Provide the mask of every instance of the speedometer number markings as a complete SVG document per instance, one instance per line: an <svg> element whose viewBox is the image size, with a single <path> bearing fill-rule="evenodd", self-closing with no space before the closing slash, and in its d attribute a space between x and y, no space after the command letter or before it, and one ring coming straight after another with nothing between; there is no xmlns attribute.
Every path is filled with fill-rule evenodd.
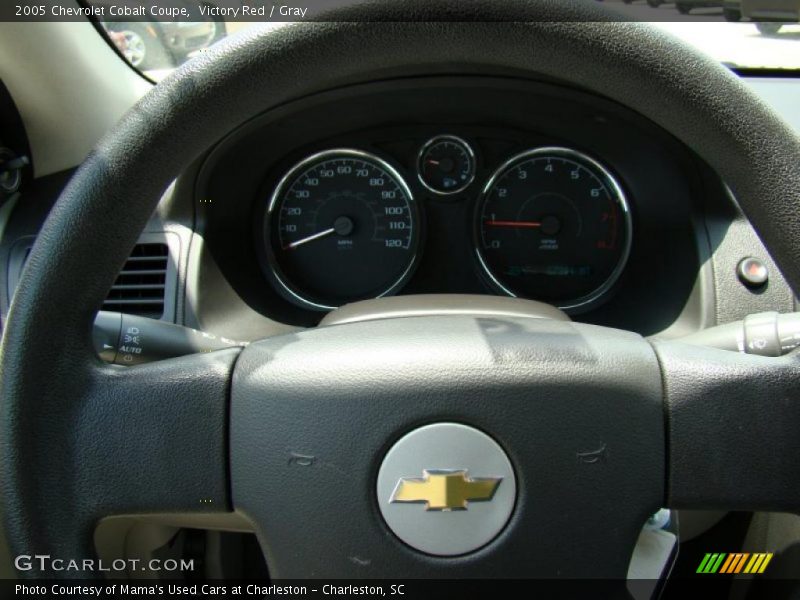
<svg viewBox="0 0 800 600"><path fill-rule="evenodd" d="M329 310L345 303L392 293L405 280L414 262L417 239L416 210L410 190L402 178L388 163L377 157L357 150L342 149L323 152L305 159L286 174L273 193L268 209L265 228L271 271L280 290L292 301L307 308Z"/></svg>

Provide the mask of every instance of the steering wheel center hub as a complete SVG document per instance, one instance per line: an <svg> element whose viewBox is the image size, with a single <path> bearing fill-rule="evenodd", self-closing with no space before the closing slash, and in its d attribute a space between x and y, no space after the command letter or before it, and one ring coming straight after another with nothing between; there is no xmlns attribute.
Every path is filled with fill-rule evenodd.
<svg viewBox="0 0 800 600"><path fill-rule="evenodd" d="M512 466L504 450L488 435L474 428L458 423L435 423L415 430L402 437L390 450L384 459L377 478L377 500L382 516L392 531L407 544L420 551L439 556L452 556L468 553L489 543L503 530L513 510L516 496L516 480Z"/></svg>
<svg viewBox="0 0 800 600"><path fill-rule="evenodd" d="M513 577L626 576L629 554L647 517L664 504L664 429L660 373L652 346L635 334L556 320L462 315L384 319L324 327L260 341L243 349L232 378L230 425L232 506L253 523L276 578L294 578L311 572L320 577ZM579 549L560 540L583 538Z"/></svg>

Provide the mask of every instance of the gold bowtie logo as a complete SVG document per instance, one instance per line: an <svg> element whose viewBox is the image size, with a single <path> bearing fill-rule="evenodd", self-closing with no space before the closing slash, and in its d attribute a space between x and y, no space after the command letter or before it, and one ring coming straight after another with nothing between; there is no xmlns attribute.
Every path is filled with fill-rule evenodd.
<svg viewBox="0 0 800 600"><path fill-rule="evenodd" d="M395 503L426 503L426 511L439 511L466 510L469 502L491 501L502 479L498 477L494 478L469 478L466 470L423 470L423 478L401 478L394 490L390 502Z"/></svg>

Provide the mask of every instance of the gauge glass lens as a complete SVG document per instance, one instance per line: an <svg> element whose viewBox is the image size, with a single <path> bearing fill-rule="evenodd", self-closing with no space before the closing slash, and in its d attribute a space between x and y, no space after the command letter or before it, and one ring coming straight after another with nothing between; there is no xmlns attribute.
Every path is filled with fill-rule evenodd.
<svg viewBox="0 0 800 600"><path fill-rule="evenodd" d="M451 194L459 192L466 188L474 179L476 167L474 153L467 142L455 136L443 135L431 139L422 148L419 154L418 165L418 174L421 182L430 190L438 194Z"/></svg>
<svg viewBox="0 0 800 600"><path fill-rule="evenodd" d="M522 153L501 166L485 187L477 212L477 248L479 261L493 285L506 294L540 300L568 309L584 306L597 300L611 288L623 269L630 249L631 223L628 206L620 185L602 165L584 154L565 148L541 148Z"/></svg>
<svg viewBox="0 0 800 600"><path fill-rule="evenodd" d="M388 163L373 155L356 150L342 149L323 152L307 158L288 172L274 191L268 208L265 229L271 271L280 290L294 302L306 308L329 310L353 301L377 297L394 292L405 282L415 261L417 238L417 213L410 190L403 179Z"/></svg>

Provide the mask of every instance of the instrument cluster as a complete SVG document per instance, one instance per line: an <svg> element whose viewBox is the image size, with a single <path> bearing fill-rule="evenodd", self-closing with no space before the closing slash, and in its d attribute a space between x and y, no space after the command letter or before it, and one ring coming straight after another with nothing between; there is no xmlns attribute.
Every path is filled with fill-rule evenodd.
<svg viewBox="0 0 800 600"><path fill-rule="evenodd" d="M486 287L494 293L545 301L568 311L580 311L603 300L620 277L630 253L632 237L631 209L622 184L609 165L581 150L559 145L536 146L512 153L497 164L479 164L484 155L479 140L444 131L429 138L416 148L415 159L399 164L392 156L357 147L331 147L304 156L284 173L264 201L262 237L265 272L278 293L301 308L325 312L350 302L401 293L419 265L427 236L438 235L425 221L427 203L467 203L469 253ZM453 257L465 254L454 248Z"/></svg>
<svg viewBox="0 0 800 600"><path fill-rule="evenodd" d="M599 96L553 83L489 76L445 75L366 82L296 99L256 117L227 135L197 163L192 188L198 234L202 237L194 293L202 300L201 317L212 320L229 314L294 327L316 327L328 312L348 303L380 297L440 294L511 296L542 301L561 308L580 321L651 334L701 315L698 274L709 246L702 219L703 205L717 187L712 173L675 139L634 111Z"/></svg>

